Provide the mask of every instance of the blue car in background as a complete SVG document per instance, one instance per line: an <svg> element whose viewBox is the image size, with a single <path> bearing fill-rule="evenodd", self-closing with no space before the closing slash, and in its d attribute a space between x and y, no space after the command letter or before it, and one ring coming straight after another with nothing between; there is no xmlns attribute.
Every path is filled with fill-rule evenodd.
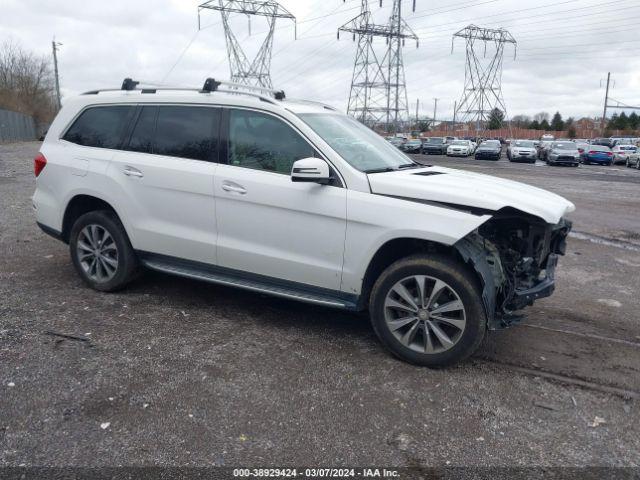
<svg viewBox="0 0 640 480"><path fill-rule="evenodd" d="M613 154L611 150L608 146L598 145L591 144L580 154L580 159L582 163L587 164L595 163L596 164L611 165L613 161Z"/></svg>

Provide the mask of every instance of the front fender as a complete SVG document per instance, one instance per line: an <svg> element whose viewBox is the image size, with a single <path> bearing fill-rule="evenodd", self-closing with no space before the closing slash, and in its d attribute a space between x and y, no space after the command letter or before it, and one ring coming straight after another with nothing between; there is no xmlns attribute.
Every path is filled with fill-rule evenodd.
<svg viewBox="0 0 640 480"><path fill-rule="evenodd" d="M354 191L349 191L347 195L347 222L344 259L341 290L351 294L360 294L367 267L378 250L389 241L402 238L424 240L447 246L452 246L492 217L490 212L474 213L454 207Z"/></svg>

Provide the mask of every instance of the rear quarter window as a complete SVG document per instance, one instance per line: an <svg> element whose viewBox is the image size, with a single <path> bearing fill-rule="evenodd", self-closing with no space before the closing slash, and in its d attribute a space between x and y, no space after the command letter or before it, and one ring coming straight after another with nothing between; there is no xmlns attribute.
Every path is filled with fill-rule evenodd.
<svg viewBox="0 0 640 480"><path fill-rule="evenodd" d="M129 105L119 105L117 106L108 106L90 107L83 111L67 131L63 137L64 140L80 145L92 147L113 149L118 148L121 143L122 137L130 116L133 112L134 107Z"/></svg>

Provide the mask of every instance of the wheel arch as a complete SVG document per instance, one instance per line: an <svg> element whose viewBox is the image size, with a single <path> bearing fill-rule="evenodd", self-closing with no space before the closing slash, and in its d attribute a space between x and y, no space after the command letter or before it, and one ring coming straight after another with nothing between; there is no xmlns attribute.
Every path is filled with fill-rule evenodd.
<svg viewBox="0 0 640 480"><path fill-rule="evenodd" d="M463 257L455 245L449 245L431 240L413 237L400 237L388 240L378 248L371 258L368 264L363 277L361 291L358 302L358 309L365 310L368 304L370 295L374 284L376 280L385 269L395 262L403 258L418 254L437 254L449 256L454 259L460 262L461 266L468 269L478 281L478 286L481 285L482 280L478 272L469 266L468 262Z"/></svg>
<svg viewBox="0 0 640 480"><path fill-rule="evenodd" d="M88 194L76 194L68 202L63 215L61 237L65 243L69 243L69 236L74 223L79 217L88 212L100 210L106 210L111 212L116 215L122 223L121 217L113 206L108 202L96 196Z"/></svg>

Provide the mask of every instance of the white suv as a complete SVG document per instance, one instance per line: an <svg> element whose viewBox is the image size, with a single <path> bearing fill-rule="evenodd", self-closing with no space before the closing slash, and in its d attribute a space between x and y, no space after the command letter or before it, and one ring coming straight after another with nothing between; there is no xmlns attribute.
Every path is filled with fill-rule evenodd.
<svg viewBox="0 0 640 480"><path fill-rule="evenodd" d="M562 217L575 208L568 200L543 190L494 177L417 164L371 130L327 105L284 99L284 92L253 90L208 79L202 90L139 88L128 78L121 89L90 92L68 101L51 126L35 162L36 190L32 199L39 227L70 245L71 258L80 277L92 288L109 292L124 287L142 267L330 307L369 312L373 327L383 344L397 356L412 363L431 366L449 365L470 355L479 345L487 329L503 328L520 317L512 313L553 292L557 254L563 254L570 223Z"/></svg>

